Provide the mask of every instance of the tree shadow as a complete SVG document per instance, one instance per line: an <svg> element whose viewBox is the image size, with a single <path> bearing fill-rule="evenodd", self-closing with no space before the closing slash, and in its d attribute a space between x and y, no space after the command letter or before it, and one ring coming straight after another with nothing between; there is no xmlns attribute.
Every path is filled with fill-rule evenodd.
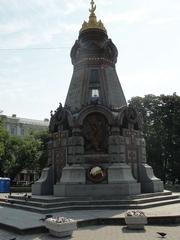
<svg viewBox="0 0 180 240"><path fill-rule="evenodd" d="M46 234L44 234L40 236L39 237L40 240L48 240L46 239L51 240L59 239L64 240L73 240L74 238L72 233L72 236L60 237L58 237L54 236L49 233Z"/></svg>
<svg viewBox="0 0 180 240"><path fill-rule="evenodd" d="M122 232L125 233L135 233L136 232L141 233L145 233L146 231L145 227L144 229L130 229L126 226L125 226L123 227L122 228Z"/></svg>

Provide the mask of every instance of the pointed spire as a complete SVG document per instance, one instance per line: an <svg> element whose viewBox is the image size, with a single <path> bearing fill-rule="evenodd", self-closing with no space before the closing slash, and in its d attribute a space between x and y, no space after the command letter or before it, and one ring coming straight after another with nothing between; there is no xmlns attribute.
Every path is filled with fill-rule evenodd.
<svg viewBox="0 0 180 240"><path fill-rule="evenodd" d="M90 13L89 20L88 22L84 21L84 22L81 29L80 28L80 32L81 32L88 29L100 29L106 32L106 30L101 20L97 21L97 18L95 14L96 9L96 5L94 1L95 0L91 0L90 5L91 3L91 8L89 10Z"/></svg>

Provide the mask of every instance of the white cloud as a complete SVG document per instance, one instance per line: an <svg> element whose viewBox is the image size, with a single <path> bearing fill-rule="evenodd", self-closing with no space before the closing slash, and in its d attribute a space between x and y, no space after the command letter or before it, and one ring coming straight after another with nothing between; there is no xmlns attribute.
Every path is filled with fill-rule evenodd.
<svg viewBox="0 0 180 240"><path fill-rule="evenodd" d="M152 72L154 73L149 72L145 73L139 73L120 75L120 79L123 84L123 89L124 87L126 95L127 99L129 99L134 96L143 96L146 94L153 94L157 95L164 94L172 94L177 91L177 94L180 94L180 83L178 78L179 74L179 73L172 69L168 69L170 70L160 70L157 72Z"/></svg>
<svg viewBox="0 0 180 240"><path fill-rule="evenodd" d="M136 10L131 10L121 13L115 14L111 13L107 14L105 20L102 21L106 23L119 22L124 22L130 24L141 21L142 20L146 18L146 11L143 9L134 9Z"/></svg>
<svg viewBox="0 0 180 240"><path fill-rule="evenodd" d="M7 57L3 57L3 59L0 59L1 68L3 64L7 66L5 67L7 67L11 66L12 69L12 64L13 65L21 63L22 60L20 56L11 56L10 59L8 55Z"/></svg>
<svg viewBox="0 0 180 240"><path fill-rule="evenodd" d="M15 34L13 34L5 39L0 39L0 48L25 48L34 46L39 45L45 44L53 42L54 38L59 34L63 34L67 33L67 34L75 32L78 32L80 25L78 24L72 24L59 23L55 26L50 27L46 28L40 28L35 30L29 29L29 31L23 31L19 33Z"/></svg>
<svg viewBox="0 0 180 240"><path fill-rule="evenodd" d="M15 98L20 97L19 93L20 94L24 94L26 88L27 89L32 89L33 85L27 82L16 80L16 82L15 82L11 79L6 78L6 80L5 81L0 79L1 89L1 98L6 97L7 95L12 97Z"/></svg>
<svg viewBox="0 0 180 240"><path fill-rule="evenodd" d="M156 25L157 24L158 25L172 23L180 20L178 18L170 17L163 17L161 18L157 18L153 19L148 22L150 24L155 24Z"/></svg>
<svg viewBox="0 0 180 240"><path fill-rule="evenodd" d="M75 0L70 0L72 1L66 1L65 4L65 8L64 13L65 15L69 15L76 12L76 11L80 11L79 10L87 8L87 3L83 0L77 0L79 1Z"/></svg>
<svg viewBox="0 0 180 240"><path fill-rule="evenodd" d="M14 22L7 22L3 24L0 24L0 34L9 34L18 32L22 30L23 30L29 26L27 25L29 25L27 21L22 23L23 22L12 21Z"/></svg>
<svg viewBox="0 0 180 240"><path fill-rule="evenodd" d="M0 24L0 35L2 36L0 39L0 48L22 48L31 47L37 45L47 44L52 43L56 36L63 33L61 36L61 40L62 40L64 33L72 33L76 31L80 28L80 24L76 24L76 23L69 20L68 14L72 14L76 11L83 8L87 7L84 0L76 1L74 0L70 1L48 0L21 0L21 4L18 5L18 0L11 0L7 1L1 0L0 13L0 19L3 19Z"/></svg>
<svg viewBox="0 0 180 240"><path fill-rule="evenodd" d="M102 0L98 0L97 3L98 7L101 8L98 6L102 5L100 6L105 6L105 7L109 6L113 4L113 1L111 0L106 1Z"/></svg>

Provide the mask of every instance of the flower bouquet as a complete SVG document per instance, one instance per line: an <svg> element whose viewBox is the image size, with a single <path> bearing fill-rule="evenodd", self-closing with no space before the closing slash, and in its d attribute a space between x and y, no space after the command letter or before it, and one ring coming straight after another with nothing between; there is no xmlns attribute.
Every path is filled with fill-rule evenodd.
<svg viewBox="0 0 180 240"><path fill-rule="evenodd" d="M54 217L50 218L47 218L45 222L46 228L48 228L51 235L58 237L62 237L71 236L73 231L77 229L77 222L75 220L63 217Z"/></svg>
<svg viewBox="0 0 180 240"><path fill-rule="evenodd" d="M144 212L139 210L130 210L132 211L127 211L125 217L125 221L127 225L128 228L131 229L144 229L144 225L147 224L147 218Z"/></svg>
<svg viewBox="0 0 180 240"><path fill-rule="evenodd" d="M95 183L99 183L103 181L106 177L107 173L106 175L106 170L100 166L94 166L89 169L88 170L87 174L89 179L93 182Z"/></svg>

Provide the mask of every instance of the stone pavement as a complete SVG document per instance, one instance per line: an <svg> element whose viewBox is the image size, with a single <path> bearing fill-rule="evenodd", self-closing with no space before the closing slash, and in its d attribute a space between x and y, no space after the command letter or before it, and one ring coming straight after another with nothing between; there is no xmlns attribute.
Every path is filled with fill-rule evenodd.
<svg viewBox="0 0 180 240"><path fill-rule="evenodd" d="M114 240L118 239L131 240L150 239L148 240L158 239L157 231L163 231L168 233L166 240L180 240L180 225L162 226L146 226L146 231L128 231L125 227L121 226L104 226L92 226L81 228L74 232L73 237L68 239L81 240L81 239L94 240L101 240L99 239L108 240ZM44 225L44 222L40 221L39 219L44 217L44 215L36 213L10 208L0 206L0 224L5 224L8 226L13 226L19 229L24 229L29 228L40 227ZM81 220L101 218L117 218L124 217L126 210L121 210L88 210L70 211L53 213L54 216L61 216L73 218L77 220ZM163 216L180 216L180 203L151 208L145 209L143 210L148 217ZM7 231L0 229L0 240L7 240L16 237L16 240L21 239L33 240L37 240L56 239L52 237L47 233L45 233L30 235L28 234L24 236L20 235Z"/></svg>
<svg viewBox="0 0 180 240"><path fill-rule="evenodd" d="M76 240L150 240L161 239L157 233L155 232L166 232L167 234L166 240L180 240L180 226L146 226L144 231L140 230L129 230L125 227L121 226L90 226L92 227L88 227L79 229L73 233L72 237L66 238L61 238L61 240L71 240L69 239ZM2 230L0 230L0 239L3 240L7 240L11 239L16 238L16 240L54 240L57 239L48 234L50 233L27 235L25 236L12 233Z"/></svg>
<svg viewBox="0 0 180 240"><path fill-rule="evenodd" d="M19 229L24 229L36 227L40 227L44 225L44 223L38 219L42 219L45 215L40 214L32 212L25 211L17 209L9 208L0 206L0 222L9 226L13 226ZM126 210L121 210L117 209L119 210L77 210L62 212L53 213L52 215L57 216L62 216L75 219L76 220L85 220L89 219L106 218L117 218L124 217ZM180 203L176 204L175 204L164 206L151 208L142 210L145 212L148 217L151 216L151 217L158 216L176 216L180 215Z"/></svg>

